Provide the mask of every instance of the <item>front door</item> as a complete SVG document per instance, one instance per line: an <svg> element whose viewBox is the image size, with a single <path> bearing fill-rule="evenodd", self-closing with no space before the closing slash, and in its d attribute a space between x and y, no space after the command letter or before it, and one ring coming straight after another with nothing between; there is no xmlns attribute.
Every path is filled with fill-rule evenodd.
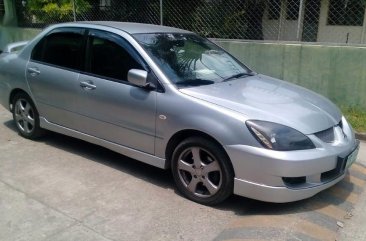
<svg viewBox="0 0 366 241"><path fill-rule="evenodd" d="M96 137L150 154L154 153L155 124L156 106L156 92L147 90L130 84L127 80L127 74L130 69L144 69L142 62L138 55L128 42L118 35L101 31L93 31L89 32L87 44L87 58L85 72L81 74L79 78L78 113L83 124L80 131Z"/></svg>

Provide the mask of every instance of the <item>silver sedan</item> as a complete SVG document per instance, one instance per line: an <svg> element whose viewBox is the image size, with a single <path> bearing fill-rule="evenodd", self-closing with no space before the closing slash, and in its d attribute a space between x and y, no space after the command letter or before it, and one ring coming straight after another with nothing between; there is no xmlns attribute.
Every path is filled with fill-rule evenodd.
<svg viewBox="0 0 366 241"><path fill-rule="evenodd" d="M169 27L132 23L110 22L80 22L54 25L46 29L30 42L9 44L0 57L0 103L11 111L18 131L23 137L31 139L39 138L48 130L78 138L107 148L140 161L165 169L171 169L178 189L185 197L202 204L213 205L223 201L233 193L255 199L272 202L289 202L310 197L340 181L357 156L359 145L349 124L337 107L324 97L298 86L254 72L225 51L208 40L188 31Z"/></svg>

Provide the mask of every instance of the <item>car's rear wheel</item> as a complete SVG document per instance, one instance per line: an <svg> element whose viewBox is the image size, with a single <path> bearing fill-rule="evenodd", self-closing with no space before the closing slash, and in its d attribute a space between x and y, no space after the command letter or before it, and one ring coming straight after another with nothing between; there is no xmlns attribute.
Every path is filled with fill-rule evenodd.
<svg viewBox="0 0 366 241"><path fill-rule="evenodd" d="M232 194L234 174L229 159L221 146L210 140L199 137L193 137L185 140L178 145L173 153L172 160L172 171L178 190L187 198L196 202L207 205L214 205L220 203Z"/></svg>
<svg viewBox="0 0 366 241"><path fill-rule="evenodd" d="M37 110L34 104L30 98L24 93L18 93L13 99L13 109L12 107L13 114L13 118L19 133L22 136L29 139L34 139L38 138L44 134L44 130L40 128L39 121L39 115Z"/></svg>

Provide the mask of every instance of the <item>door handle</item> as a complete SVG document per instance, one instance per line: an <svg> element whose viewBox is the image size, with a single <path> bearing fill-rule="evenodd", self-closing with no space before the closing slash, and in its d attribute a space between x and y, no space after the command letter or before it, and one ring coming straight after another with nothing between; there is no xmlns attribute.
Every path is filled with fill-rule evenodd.
<svg viewBox="0 0 366 241"><path fill-rule="evenodd" d="M39 69L35 67L31 67L27 69L29 74L32 76L35 76L40 74L41 73Z"/></svg>
<svg viewBox="0 0 366 241"><path fill-rule="evenodd" d="M80 82L80 86L84 89L88 90L92 90L96 89L96 85L93 84L93 82L89 81L85 82Z"/></svg>

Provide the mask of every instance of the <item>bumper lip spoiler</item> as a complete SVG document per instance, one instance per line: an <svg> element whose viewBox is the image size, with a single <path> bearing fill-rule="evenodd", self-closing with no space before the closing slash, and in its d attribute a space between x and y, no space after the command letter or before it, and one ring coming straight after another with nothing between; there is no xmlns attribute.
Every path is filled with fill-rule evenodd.
<svg viewBox="0 0 366 241"><path fill-rule="evenodd" d="M16 42L8 44L2 52L3 53L10 53L14 51L16 49L24 46L28 44L29 41L19 41L21 42Z"/></svg>

